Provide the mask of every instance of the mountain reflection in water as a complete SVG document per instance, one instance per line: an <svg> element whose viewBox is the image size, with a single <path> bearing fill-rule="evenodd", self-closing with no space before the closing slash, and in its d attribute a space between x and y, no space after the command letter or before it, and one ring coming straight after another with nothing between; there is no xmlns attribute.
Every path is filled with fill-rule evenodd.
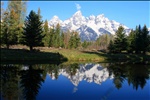
<svg viewBox="0 0 150 100"><path fill-rule="evenodd" d="M127 65L111 63L102 63L98 64L90 63L82 64L74 63L72 64L37 64L31 65L5 64L1 64L1 68L0 72L1 76L1 100L33 100L37 99L40 100L40 98L47 97L46 100L53 99L51 100L60 99L70 99L68 100L75 99L84 99L88 100L88 99L92 100L99 99L97 100L107 99L112 100L110 99L115 98L115 95L114 96L110 96L114 91L118 90L116 93L120 93L119 92L123 94L121 88L126 85L127 88L132 87L132 90L135 90L142 93L145 92L143 96L138 97L138 95L131 98L134 99L148 99L150 98L150 94L148 92L149 90L144 87L149 85L150 81L150 67L147 65ZM59 98L55 96L53 96L54 90L47 89L50 87L50 86L54 88L59 91L60 89L58 85L52 83L56 80L57 80L57 84L64 84L66 78L73 84L73 87L69 94L63 96ZM81 96L87 95L86 90L89 89L92 95L88 95L87 98ZM96 90L99 88L102 88L101 93L94 98L91 96L98 94L100 91ZM70 85L69 84L64 92L71 88L72 86ZM47 92L51 93L48 97L45 93ZM123 99L120 94L120 96L116 97L117 98ZM58 96L63 95L63 91L61 95L59 93L58 91ZM85 88L87 84L88 88ZM81 87L80 84L84 86ZM46 89L43 88L46 86ZM105 87L101 86L105 85ZM70 83L65 83L68 84Z"/></svg>

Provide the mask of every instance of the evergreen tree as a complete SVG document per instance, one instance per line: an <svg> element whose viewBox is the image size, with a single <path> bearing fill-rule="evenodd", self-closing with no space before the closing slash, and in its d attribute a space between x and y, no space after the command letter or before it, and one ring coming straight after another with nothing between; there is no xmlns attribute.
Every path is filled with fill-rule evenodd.
<svg viewBox="0 0 150 100"><path fill-rule="evenodd" d="M77 32L75 32L75 39L74 48L76 48L80 46L81 42L80 43L80 38Z"/></svg>
<svg viewBox="0 0 150 100"><path fill-rule="evenodd" d="M136 39L135 33L132 29L131 32L130 32L128 37L127 38L127 42L128 46L127 47L128 53L133 53L133 52L135 49L135 37Z"/></svg>
<svg viewBox="0 0 150 100"><path fill-rule="evenodd" d="M37 12L40 19L40 21L42 17L41 14L41 10L42 9L38 8L38 12Z"/></svg>
<svg viewBox="0 0 150 100"><path fill-rule="evenodd" d="M55 42L55 47L57 47L57 49L60 45L60 25L58 24L56 25L55 34L55 39L56 37Z"/></svg>
<svg viewBox="0 0 150 100"><path fill-rule="evenodd" d="M115 48L115 52L119 52L119 54L122 50L126 50L127 42L126 37L124 31L124 29L121 25L116 32L115 35L114 44Z"/></svg>
<svg viewBox="0 0 150 100"><path fill-rule="evenodd" d="M60 36L60 47L62 47L63 49L64 45L64 33L62 32Z"/></svg>
<svg viewBox="0 0 150 100"><path fill-rule="evenodd" d="M108 48L108 49L110 53L114 53L115 48L114 45L113 41L111 39L110 42L107 48Z"/></svg>
<svg viewBox="0 0 150 100"><path fill-rule="evenodd" d="M29 15L28 17L27 15L24 25L26 26L22 29L24 29L23 34L23 38L22 36L23 40L23 44L24 44L30 47L30 51L32 51L34 46L39 46L43 45L42 40L44 37L45 36L41 33L43 33L42 22L39 17L38 14L37 14L33 11L31 11Z"/></svg>
<svg viewBox="0 0 150 100"><path fill-rule="evenodd" d="M142 34L141 26L140 25L136 27L135 34L136 35L135 40L135 52L138 53L136 54L141 53L143 45L143 41Z"/></svg>
<svg viewBox="0 0 150 100"><path fill-rule="evenodd" d="M48 48L49 47L55 46L54 45L54 40L55 42L54 36L55 30L54 29L54 25L52 29L51 27L50 30L48 37L49 36Z"/></svg>
<svg viewBox="0 0 150 100"><path fill-rule="evenodd" d="M43 40L44 44L44 46L49 46L50 35L49 32L48 22L47 19L44 23L44 29L43 34L45 34L45 36Z"/></svg>
<svg viewBox="0 0 150 100"><path fill-rule="evenodd" d="M70 49L75 48L76 49L80 44L80 39L77 32L72 32L72 34L69 41L69 45L68 43Z"/></svg>
<svg viewBox="0 0 150 100"><path fill-rule="evenodd" d="M147 48L148 50L146 51L150 52L150 43L149 46ZM150 41L150 33L148 36L148 40Z"/></svg>
<svg viewBox="0 0 150 100"><path fill-rule="evenodd" d="M73 47L74 38L72 34L71 36L68 44L68 48L70 49L74 48Z"/></svg>
<svg viewBox="0 0 150 100"><path fill-rule="evenodd" d="M149 36L149 32L146 26L145 24L142 30L142 41L143 39L142 44L142 48L143 54L147 53L145 52L148 51L150 44Z"/></svg>

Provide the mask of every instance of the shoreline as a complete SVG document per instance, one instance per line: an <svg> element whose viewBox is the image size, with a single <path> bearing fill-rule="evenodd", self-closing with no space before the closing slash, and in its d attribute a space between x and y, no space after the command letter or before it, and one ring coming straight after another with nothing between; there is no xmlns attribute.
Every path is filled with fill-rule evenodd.
<svg viewBox="0 0 150 100"><path fill-rule="evenodd" d="M150 64L150 55L136 54L123 54L125 53L117 54L109 54L96 51L81 51L77 50L61 49L56 49L44 50L44 49L39 51L31 52L29 50L23 49L7 49L1 48L1 62L18 62L37 62L65 62L67 61L72 62L76 61L77 62L116 62L133 63L133 64L136 63Z"/></svg>

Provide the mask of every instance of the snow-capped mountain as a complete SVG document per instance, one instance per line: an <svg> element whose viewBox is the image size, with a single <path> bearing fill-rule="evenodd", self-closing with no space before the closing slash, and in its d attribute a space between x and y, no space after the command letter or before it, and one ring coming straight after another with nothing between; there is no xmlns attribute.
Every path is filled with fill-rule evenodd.
<svg viewBox="0 0 150 100"><path fill-rule="evenodd" d="M63 31L70 30L78 31L82 41L85 40L96 40L98 37L99 36L103 34L115 34L115 32L118 28L119 26L123 26L125 30L126 33L129 33L130 29L126 26L120 23L113 20L110 20L102 14L96 16L92 15L88 17L84 17L81 12L80 10L76 12L73 16L68 19L63 21L58 18L60 17L54 16L49 22L49 26L53 26L54 24L54 26L58 23L59 23Z"/></svg>
<svg viewBox="0 0 150 100"><path fill-rule="evenodd" d="M74 86L78 86L79 83L84 80L88 82L93 82L100 85L100 84L108 79L112 79L113 77L114 76L109 76L109 74L108 69L103 67L99 64L94 64L88 63L90 64L80 65L78 70L77 68L77 71L75 75L71 76L70 77L69 73L67 73L66 69L59 69L58 73L60 74L58 75L62 75L66 77L71 81ZM55 73L51 73L53 74L49 76L53 79L55 79Z"/></svg>

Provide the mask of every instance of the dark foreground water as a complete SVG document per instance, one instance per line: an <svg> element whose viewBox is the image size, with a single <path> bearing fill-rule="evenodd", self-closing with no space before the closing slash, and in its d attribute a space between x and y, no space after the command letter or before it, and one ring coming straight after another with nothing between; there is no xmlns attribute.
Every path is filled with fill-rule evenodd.
<svg viewBox="0 0 150 100"><path fill-rule="evenodd" d="M83 64L79 63L75 63L69 64L65 63L65 64L13 64L1 64L0 75L1 73L1 82L0 80L1 88L1 100L150 100L150 65L126 65L110 63L102 63L98 64L90 63Z"/></svg>

